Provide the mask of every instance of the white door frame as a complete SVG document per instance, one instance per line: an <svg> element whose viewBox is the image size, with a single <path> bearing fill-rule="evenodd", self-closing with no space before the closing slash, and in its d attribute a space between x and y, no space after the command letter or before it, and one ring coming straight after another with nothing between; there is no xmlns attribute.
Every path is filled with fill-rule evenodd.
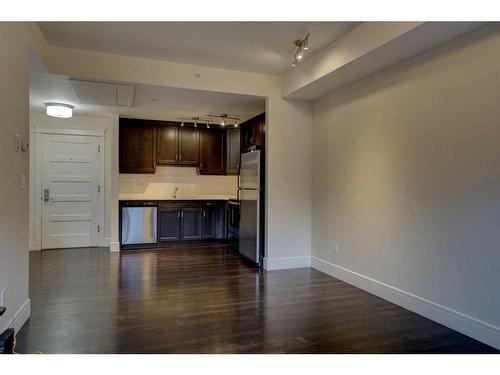
<svg viewBox="0 0 500 375"><path fill-rule="evenodd" d="M93 130L70 128L54 128L38 125L34 125L35 145L35 218L35 239L34 250L41 250L42 246L41 236L42 237L41 229L42 223L42 201L43 197L42 192L42 136L45 134L68 135L93 136L99 138L99 143L100 151L98 159L98 183L101 187L98 197L98 216L97 221L100 228L98 235L98 246L105 247L105 225L104 221L105 215L105 188L104 184L105 180L105 147L106 129L101 129Z"/></svg>

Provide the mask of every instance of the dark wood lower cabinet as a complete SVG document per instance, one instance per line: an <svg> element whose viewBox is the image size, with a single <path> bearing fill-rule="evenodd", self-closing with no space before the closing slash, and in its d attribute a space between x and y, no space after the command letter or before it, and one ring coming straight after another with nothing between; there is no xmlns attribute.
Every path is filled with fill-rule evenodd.
<svg viewBox="0 0 500 375"><path fill-rule="evenodd" d="M186 240L196 240L202 238L202 207L186 207L181 209L181 230L182 234L181 239Z"/></svg>
<svg viewBox="0 0 500 375"><path fill-rule="evenodd" d="M227 222L228 232L233 234L236 238L239 236L239 232L240 212L240 207L239 203L229 202L228 205L227 215L228 215L227 219L228 223Z"/></svg>
<svg viewBox="0 0 500 375"><path fill-rule="evenodd" d="M204 223L203 230L203 237L207 239L212 238L217 238L218 209L216 203L205 203L203 209L203 219Z"/></svg>
<svg viewBox="0 0 500 375"><path fill-rule="evenodd" d="M161 201L159 204L158 225L160 242L177 241L186 241L206 239L222 239L226 238L225 222L225 205L224 201Z"/></svg>
<svg viewBox="0 0 500 375"><path fill-rule="evenodd" d="M159 241L177 241L181 239L181 225L180 216L181 212L179 208L172 208L162 207L159 211Z"/></svg>

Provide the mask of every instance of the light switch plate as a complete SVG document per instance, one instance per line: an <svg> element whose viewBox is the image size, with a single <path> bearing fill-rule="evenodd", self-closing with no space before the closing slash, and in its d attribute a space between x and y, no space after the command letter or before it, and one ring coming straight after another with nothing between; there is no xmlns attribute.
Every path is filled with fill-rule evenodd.
<svg viewBox="0 0 500 375"><path fill-rule="evenodd" d="M25 174L21 174L20 177L20 189L24 191L26 187L26 179Z"/></svg>
<svg viewBox="0 0 500 375"><path fill-rule="evenodd" d="M332 248L333 253L336 255L340 254L339 253L339 248L338 243L334 242L336 243L333 243Z"/></svg>
<svg viewBox="0 0 500 375"><path fill-rule="evenodd" d="M286 185L284 179L280 179L279 182L279 187L281 191L284 191L286 189Z"/></svg>

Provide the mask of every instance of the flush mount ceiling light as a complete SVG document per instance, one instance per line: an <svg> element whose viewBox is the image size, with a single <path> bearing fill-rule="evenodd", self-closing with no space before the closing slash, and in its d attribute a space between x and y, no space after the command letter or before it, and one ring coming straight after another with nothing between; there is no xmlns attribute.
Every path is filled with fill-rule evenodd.
<svg viewBox="0 0 500 375"><path fill-rule="evenodd" d="M46 103L46 113L48 116L60 118L71 118L73 114L73 112L74 106L68 104L58 103Z"/></svg>
<svg viewBox="0 0 500 375"><path fill-rule="evenodd" d="M304 55L304 51L310 50L309 49L309 34L307 34L303 39L297 40L293 43L297 48L293 56L293 60L292 61L291 66L295 68L296 67L298 62L303 59Z"/></svg>

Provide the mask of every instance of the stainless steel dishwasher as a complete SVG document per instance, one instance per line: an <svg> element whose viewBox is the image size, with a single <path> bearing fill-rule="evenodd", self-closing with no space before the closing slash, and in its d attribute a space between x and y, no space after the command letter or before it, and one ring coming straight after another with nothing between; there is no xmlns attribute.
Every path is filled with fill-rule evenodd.
<svg viewBox="0 0 500 375"><path fill-rule="evenodd" d="M125 247L130 246L136 247L142 245L156 245L158 241L157 232L157 217L158 203L155 201L135 201L131 202L123 202L121 205L121 245Z"/></svg>

